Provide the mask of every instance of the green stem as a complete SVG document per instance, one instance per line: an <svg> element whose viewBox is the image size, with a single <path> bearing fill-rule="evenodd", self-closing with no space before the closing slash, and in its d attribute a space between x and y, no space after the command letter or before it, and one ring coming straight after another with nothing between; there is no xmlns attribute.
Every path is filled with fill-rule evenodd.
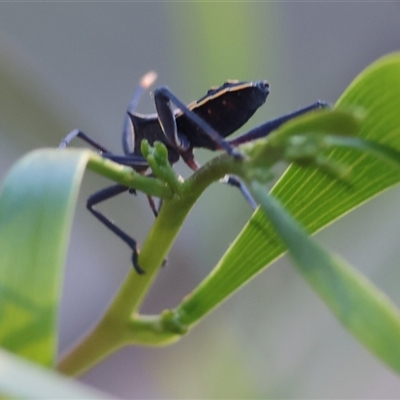
<svg viewBox="0 0 400 400"><path fill-rule="evenodd" d="M165 199L166 198L171 198L173 193L166 183L156 178L146 176L136 172L132 168L118 164L102 157L94 152L91 152L88 164L88 169L100 174L105 177L112 179L114 181L143 192L149 195Z"/></svg>
<svg viewBox="0 0 400 400"><path fill-rule="evenodd" d="M122 346L123 342L121 339L120 331L118 328L113 330L112 327L108 327L108 322L104 317L90 333L86 336L64 357L62 359L57 366L57 370L62 373L69 376L77 376L83 373L93 365L94 365Z"/></svg>
<svg viewBox="0 0 400 400"><path fill-rule="evenodd" d="M153 317L137 316L138 311L177 235L187 215L200 195L211 183L220 179L228 173L235 173L242 163L226 155L221 155L196 172L188 179L182 183L180 193L164 200L160 213L156 219L144 243L139 256L139 264L146 272L141 276L131 269L116 296L97 325L87 334L85 338L62 359L57 367L60 372L69 375L79 375L123 345L129 343L152 345L163 345L179 339L185 328L174 325L173 316L166 313Z"/></svg>

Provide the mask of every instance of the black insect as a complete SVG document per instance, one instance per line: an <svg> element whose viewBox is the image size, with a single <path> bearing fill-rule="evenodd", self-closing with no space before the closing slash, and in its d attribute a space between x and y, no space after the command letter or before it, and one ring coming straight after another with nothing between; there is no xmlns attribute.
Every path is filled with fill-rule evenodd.
<svg viewBox="0 0 400 400"><path fill-rule="evenodd" d="M238 145L265 136L285 122L297 116L318 108L325 107L326 103L318 101L314 104L265 123L254 129L230 141L225 139L248 121L259 107L265 102L269 92L269 84L265 81L248 82L228 81L221 86L211 88L204 97L187 105L183 104L167 87L159 87L154 92L154 99L157 113L146 115L139 114L135 112L140 96L149 88L156 78L155 72L150 72L142 78L128 108L122 137L123 155L115 155L79 130L72 131L61 143L59 147L64 148L77 136L101 152L102 156L124 165L130 166L138 172L146 173L148 165L140 150L141 141L146 138L151 145L156 141L160 141L167 147L169 162L174 165L181 157L192 170L200 168L194 157L194 148L199 147L211 150L223 150L235 157L241 157L240 153L234 148ZM133 251L132 260L133 266L140 275L143 271L138 264L137 242L107 217L93 207L99 203L127 191L136 192L121 184L115 184L89 196L87 207L92 214L126 243ZM230 185L238 187L254 209L256 204L242 182L235 177L229 176L225 181ZM148 197L153 212L157 217L157 210L152 199ZM172 104L178 108L173 109Z"/></svg>

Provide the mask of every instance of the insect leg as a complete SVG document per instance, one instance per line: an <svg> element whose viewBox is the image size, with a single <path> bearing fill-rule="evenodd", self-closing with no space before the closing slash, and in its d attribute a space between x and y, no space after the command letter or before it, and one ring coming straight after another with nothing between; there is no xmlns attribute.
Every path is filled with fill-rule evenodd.
<svg viewBox="0 0 400 400"><path fill-rule="evenodd" d="M282 116L266 122L238 137L229 141L232 146L236 146L256 139L261 138L266 136L279 127L284 123L296 117L307 113L314 110L323 108L330 107L329 103L321 101L318 101L310 105L289 113Z"/></svg>
<svg viewBox="0 0 400 400"><path fill-rule="evenodd" d="M103 157L111 160L119 164L123 165L130 166L135 169L140 170L144 170L148 167L148 163L146 159L142 156L134 154L126 155L121 155L123 156L111 154L107 153L109 154L102 154Z"/></svg>
<svg viewBox="0 0 400 400"><path fill-rule="evenodd" d="M147 197L149 205L155 217L157 217L160 209L161 207L161 203L158 208L156 205L153 197L148 195Z"/></svg>
<svg viewBox="0 0 400 400"><path fill-rule="evenodd" d="M83 132L77 129L76 129L72 131L60 142L59 148L64 148L68 146L73 139L77 137L89 144L96 149L102 152L103 153L110 153L109 151L95 141L93 140Z"/></svg>
<svg viewBox="0 0 400 400"><path fill-rule="evenodd" d="M207 123L200 117L192 111L188 109L186 105L179 100L167 87L159 87L154 93L154 99L161 126L165 135L171 144L179 150L184 151L189 149L190 145L188 138L178 135L174 113L171 107L171 103L177 106L192 122L200 127L204 133L210 137L220 148L225 149L227 153L236 157L241 158L241 154L236 151L231 144L220 135Z"/></svg>
<svg viewBox="0 0 400 400"><path fill-rule="evenodd" d="M226 175L225 177L220 180L220 182L225 183L231 186L238 187L245 199L254 211L258 205L254 199L245 185L236 177L230 175ZM191 169L195 171L202 166L193 158L185 159L187 158L183 157L185 161Z"/></svg>
<svg viewBox="0 0 400 400"><path fill-rule="evenodd" d="M62 141L59 146L59 148L64 148L76 137L80 138L98 150L102 152L102 157L109 159L122 165L132 166L134 169L138 169L142 170L147 168L148 164L145 158L142 156L134 154L122 155L123 156L113 154L93 140L81 131L75 130L68 135Z"/></svg>
<svg viewBox="0 0 400 400"><path fill-rule="evenodd" d="M258 205L245 185L237 178L235 176L227 175L224 179L220 180L225 183L226 183L231 186L237 187L241 192L243 196L247 202L252 208L254 211L258 206Z"/></svg>
<svg viewBox="0 0 400 400"><path fill-rule="evenodd" d="M130 247L133 252L132 257L132 262L134 267L138 274L143 274L144 270L139 266L138 261L138 253L137 244L136 240L131 237L120 228L111 220L107 217L95 209L94 206L103 201L107 200L124 192L130 191L128 187L120 184L116 184L99 191L90 196L87 201L87 209L101 222L115 234L124 242Z"/></svg>

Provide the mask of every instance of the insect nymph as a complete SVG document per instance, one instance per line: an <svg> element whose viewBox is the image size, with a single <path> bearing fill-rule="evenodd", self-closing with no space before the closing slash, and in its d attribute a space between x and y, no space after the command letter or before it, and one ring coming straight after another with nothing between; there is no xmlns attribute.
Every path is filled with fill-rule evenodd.
<svg viewBox="0 0 400 400"><path fill-rule="evenodd" d="M167 147L169 163L174 164L181 158L191 169L195 170L200 167L194 156L194 148L205 148L213 151L224 150L235 158L242 155L234 148L239 144L265 136L285 122L297 116L317 108L325 107L325 103L319 102L265 123L258 128L229 141L226 138L243 126L266 100L269 93L269 86L266 81L244 82L228 80L222 86L211 88L206 95L198 100L186 105L166 87L158 87L153 94L157 113L145 115L135 113L140 96L151 86L157 75L153 72L149 72L142 79L128 107L122 137L123 155L115 155L78 129L73 131L60 143L60 148L66 147L75 136L80 138L101 152L103 156L118 163L130 166L138 172L146 173L148 165L140 150L141 140L146 139L151 145L156 141L162 142ZM138 273L144 273L138 263L138 253L136 240L126 233L107 217L93 207L99 203L127 191L135 192L122 184L115 184L89 196L87 207L91 213L126 243L133 250L132 263ZM238 187L251 205L255 207L254 201L243 184L235 176L228 176L225 183ZM150 204L155 215L158 211L150 197Z"/></svg>

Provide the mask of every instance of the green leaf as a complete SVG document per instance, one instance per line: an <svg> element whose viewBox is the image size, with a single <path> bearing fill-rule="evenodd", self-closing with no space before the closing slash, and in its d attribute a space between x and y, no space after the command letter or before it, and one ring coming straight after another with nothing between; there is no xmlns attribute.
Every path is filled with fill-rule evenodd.
<svg viewBox="0 0 400 400"><path fill-rule="evenodd" d="M3 184L0 199L0 302L1 311L0 343L2 347L38 363L49 366L53 364L57 345L57 313L61 292L61 282L71 224L79 187L90 154L88 150L72 151L40 150L28 154L12 168Z"/></svg>
<svg viewBox="0 0 400 400"><path fill-rule="evenodd" d="M0 196L0 305L1 309L0 346L29 359L48 366L53 365L57 346L57 314L61 291L64 264L74 209L83 174L86 167L104 176L158 197L170 198L172 193L165 182L138 174L129 167L125 167L110 161L89 150L69 150L46 149L32 152L20 160L11 170L4 181Z"/></svg>
<svg viewBox="0 0 400 400"><path fill-rule="evenodd" d="M399 182L400 174L396 167L370 154L356 150L339 148L330 153L330 157L334 162L351 167L351 185L345 184L341 180L336 180L316 168L303 168L294 165L290 166L284 175L271 191L286 210L311 233L316 232L378 194ZM261 210L257 210L211 274L184 301L176 311L182 315L182 321L190 323L204 315L284 253L285 249L276 232ZM354 109L362 109L365 115L358 137L385 144L400 150L400 52L385 57L372 64L355 79L336 103L335 108ZM290 129L295 129L295 119L290 125ZM287 129L285 124L280 130Z"/></svg>
<svg viewBox="0 0 400 400"><path fill-rule="evenodd" d="M339 257L330 254L312 240L295 220L290 216L273 196L268 195L266 188L257 182L252 182L251 187L267 216L284 242L287 246L298 270L347 329L372 352L395 370L400 373L400 312L390 300L363 275Z"/></svg>
<svg viewBox="0 0 400 400"><path fill-rule="evenodd" d="M1 366L0 375L0 395L5 398L32 399L110 399L111 397L80 384L35 364L14 355L4 350L0 349L0 362Z"/></svg>

